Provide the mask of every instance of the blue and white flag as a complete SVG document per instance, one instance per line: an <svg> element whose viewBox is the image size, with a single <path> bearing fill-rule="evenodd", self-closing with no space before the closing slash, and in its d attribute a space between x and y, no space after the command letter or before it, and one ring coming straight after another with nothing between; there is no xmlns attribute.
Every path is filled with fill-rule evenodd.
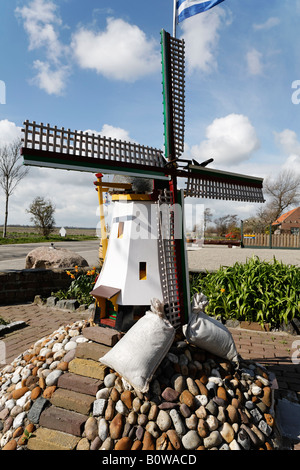
<svg viewBox="0 0 300 470"><path fill-rule="evenodd" d="M208 10L212 8L225 0L177 0L177 6L176 4L177 12L177 21L178 23L188 18L197 14Z"/></svg>

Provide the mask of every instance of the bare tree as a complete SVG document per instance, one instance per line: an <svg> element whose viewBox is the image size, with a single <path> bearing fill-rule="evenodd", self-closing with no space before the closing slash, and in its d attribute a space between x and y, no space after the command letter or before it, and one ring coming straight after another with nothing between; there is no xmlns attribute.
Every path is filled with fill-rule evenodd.
<svg viewBox="0 0 300 470"><path fill-rule="evenodd" d="M269 179L271 178L266 179L264 183L264 191L266 195L270 197L270 202L268 203L268 207L275 221L285 210L291 206L299 204L300 200L300 177L291 170L283 170L277 178Z"/></svg>
<svg viewBox="0 0 300 470"><path fill-rule="evenodd" d="M54 230L55 222L54 217L55 207L52 202L41 197L36 197L31 204L26 212L31 214L31 220L34 224L45 237L49 237L49 234Z"/></svg>
<svg viewBox="0 0 300 470"><path fill-rule="evenodd" d="M213 214L212 213L210 209L211 208L205 208L204 213L204 231L206 230L208 223L211 223L212 221Z"/></svg>
<svg viewBox="0 0 300 470"><path fill-rule="evenodd" d="M21 162L20 153L21 141L19 139L10 144L0 147L0 185L4 191L5 197L5 214L3 230L3 237L6 237L7 233L8 207L9 197L11 196L19 182L28 174L29 169L23 166Z"/></svg>
<svg viewBox="0 0 300 470"><path fill-rule="evenodd" d="M237 226L238 220L238 216L236 215L232 215L228 214L226 215L218 218L214 220L216 227L217 234L220 236L224 235L232 229Z"/></svg>

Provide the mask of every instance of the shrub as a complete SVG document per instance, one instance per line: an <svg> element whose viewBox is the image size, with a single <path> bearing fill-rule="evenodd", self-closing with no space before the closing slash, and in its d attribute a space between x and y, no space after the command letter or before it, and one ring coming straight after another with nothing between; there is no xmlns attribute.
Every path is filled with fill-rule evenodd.
<svg viewBox="0 0 300 470"><path fill-rule="evenodd" d="M77 266L75 266L74 274L67 270L66 273L71 277L72 281L70 287L66 290L61 290L52 294L60 299L73 299L77 300L81 304L87 304L89 305L94 302L95 299L89 294L93 289L99 273L94 266L90 271L84 272L80 272Z"/></svg>
<svg viewBox="0 0 300 470"><path fill-rule="evenodd" d="M287 323L295 317L299 318L300 308L300 269L293 265L286 265L273 258L273 262L261 261L258 257L254 256L245 263L236 262L232 267L221 267L217 272L191 276L191 294L202 292L208 297L209 303L207 313L213 316L220 316L222 320L233 319L248 321L255 321L261 324L269 323L274 329L283 323Z"/></svg>

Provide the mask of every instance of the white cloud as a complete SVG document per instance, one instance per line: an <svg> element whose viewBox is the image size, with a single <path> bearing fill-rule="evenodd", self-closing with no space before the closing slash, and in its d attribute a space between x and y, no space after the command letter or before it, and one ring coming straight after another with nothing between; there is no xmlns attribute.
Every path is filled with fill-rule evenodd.
<svg viewBox="0 0 300 470"><path fill-rule="evenodd" d="M243 115L234 114L230 114L224 117L215 119L206 129L206 139L199 145L191 147L191 154L196 160L199 158L205 160L212 157L215 161L214 163L218 166L224 164L228 165L232 164L236 164L249 159L252 153L259 148L260 143L253 126L247 117Z"/></svg>
<svg viewBox="0 0 300 470"><path fill-rule="evenodd" d="M261 75L263 72L262 53L257 50L253 48L248 52L246 56L248 71L251 75Z"/></svg>
<svg viewBox="0 0 300 470"><path fill-rule="evenodd" d="M29 50L41 49L45 50L46 60L34 60L33 68L37 71L36 75L31 82L49 94L61 94L66 85L66 80L69 73L69 67L62 63L65 59L69 48L61 42L59 36L59 30L62 26L62 21L58 14L58 7L52 0L32 0L27 6L19 7L15 10L16 14L22 21L29 40Z"/></svg>
<svg viewBox="0 0 300 470"><path fill-rule="evenodd" d="M296 132L293 131L289 129L285 129L285 130L279 133L275 133L275 139L277 143L286 154L296 154L300 156L300 143L297 136Z"/></svg>
<svg viewBox="0 0 300 470"><path fill-rule="evenodd" d="M50 0L32 0L28 5L21 8L17 7L15 11L18 17L22 19L24 23L24 28L28 35L29 39L29 50L37 49L42 47L46 48L49 59L56 61L63 51L63 46L59 39L59 34L55 27L61 26L62 22L58 15L58 8L56 4Z"/></svg>
<svg viewBox="0 0 300 470"><path fill-rule="evenodd" d="M280 19L277 17L269 17L264 23L258 24L253 24L253 28L255 31L264 30L268 30L280 24Z"/></svg>
<svg viewBox="0 0 300 470"><path fill-rule="evenodd" d="M133 82L142 77L160 69L160 56L159 52L156 48L156 42L147 38L144 32L136 26L128 23L120 19L108 18L107 23L106 30L98 32L93 31L83 27L78 32L74 34L71 46L74 52L74 56L81 68L94 70L108 78Z"/></svg>
<svg viewBox="0 0 300 470"><path fill-rule="evenodd" d="M6 145L11 143L16 140L21 138L21 128L17 126L14 122L9 121L6 119L2 120L0 120L0 145Z"/></svg>
<svg viewBox="0 0 300 470"><path fill-rule="evenodd" d="M90 130L86 130L83 132L87 132L90 134L99 135L116 139L119 139L123 141L130 142L135 142L129 135L128 131L124 129L107 124L104 124L101 130L100 131Z"/></svg>
<svg viewBox="0 0 300 470"><path fill-rule="evenodd" d="M296 132L289 129L285 129L285 130L279 133L275 133L275 140L276 142L287 157L282 167L284 169L290 169L295 172L300 173L300 142L298 139Z"/></svg>
<svg viewBox="0 0 300 470"><path fill-rule="evenodd" d="M217 68L217 61L216 56L219 39L219 30L224 24L229 22L228 17L222 8L217 7L204 13L189 18L182 23L181 27L183 31L183 36L185 40L186 48L186 59L188 72L199 70L206 73L210 73Z"/></svg>
<svg viewBox="0 0 300 470"><path fill-rule="evenodd" d="M64 90L66 86L67 78L70 72L70 68L67 66L60 66L59 68L55 68L51 69L51 65L47 62L36 60L33 66L37 72L36 76L32 79L32 83L36 84L39 88L45 91L51 95L60 95Z"/></svg>

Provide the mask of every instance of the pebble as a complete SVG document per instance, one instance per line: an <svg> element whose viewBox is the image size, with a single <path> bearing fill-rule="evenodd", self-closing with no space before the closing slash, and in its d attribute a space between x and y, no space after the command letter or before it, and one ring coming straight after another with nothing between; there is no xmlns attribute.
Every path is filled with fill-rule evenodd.
<svg viewBox="0 0 300 470"><path fill-rule="evenodd" d="M58 370L54 370L47 375L46 380L46 385L48 386L52 386L57 384L58 379L63 372L64 371Z"/></svg>
<svg viewBox="0 0 300 470"><path fill-rule="evenodd" d="M197 448L201 443L202 442L200 437L198 433L194 430L191 430L185 434L182 438L182 444L185 449L189 450L193 450Z"/></svg>
<svg viewBox="0 0 300 470"><path fill-rule="evenodd" d="M157 370L146 394L137 391L117 373L111 369L106 375L93 403L92 412L87 419L76 450L193 450L197 449L230 450L273 449L276 442L274 434L275 420L271 412L272 393L267 373L256 362L244 361L238 370L230 363L188 344L184 341L175 342ZM74 358L77 345L88 340L82 335L82 328L89 323L81 321L69 327L61 327L51 335L35 342L29 349L0 371L0 450L26 449L27 440L23 430L28 428L30 417L38 428L40 414L56 390L59 377L68 370L69 362Z"/></svg>
<svg viewBox="0 0 300 470"><path fill-rule="evenodd" d="M170 417L170 414L164 410L160 410L158 414L157 419L156 421L157 425L162 432L166 431L171 427L172 421Z"/></svg>
<svg viewBox="0 0 300 470"><path fill-rule="evenodd" d="M116 379L116 375L115 373L111 373L107 375L106 376L104 380L104 386L108 388L111 387L113 387L114 384Z"/></svg>
<svg viewBox="0 0 300 470"><path fill-rule="evenodd" d="M213 431L208 436L203 439L203 443L205 448L209 449L213 447L215 447L221 444L222 442L222 437L219 431Z"/></svg>
<svg viewBox="0 0 300 470"><path fill-rule="evenodd" d="M84 429L86 436L87 439L91 441L93 441L98 435L98 425L97 420L93 417L89 417L86 422L85 425Z"/></svg>
<svg viewBox="0 0 300 470"><path fill-rule="evenodd" d="M109 426L107 421L103 418L102 417L99 421L98 426L98 434L101 441L104 442L107 438L109 434Z"/></svg>

